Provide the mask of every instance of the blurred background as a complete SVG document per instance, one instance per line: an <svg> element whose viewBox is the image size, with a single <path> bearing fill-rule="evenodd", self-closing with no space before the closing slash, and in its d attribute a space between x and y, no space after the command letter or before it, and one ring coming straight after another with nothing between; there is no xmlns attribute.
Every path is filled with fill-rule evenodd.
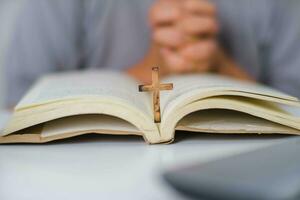
<svg viewBox="0 0 300 200"><path fill-rule="evenodd" d="M0 0L0 108L4 108L4 89L5 79L4 75L3 70L4 49L6 48L12 28L14 21L18 8L21 4L21 1L9 0Z"/></svg>
<svg viewBox="0 0 300 200"><path fill-rule="evenodd" d="M164 75L195 73L215 73L245 80L254 80L300 98L300 81L299 77L300 67L300 0L292 0L190 0L63 0L0 0L0 108L12 108L36 80L43 75L55 72L62 72L76 70L105 68L125 71L142 82L147 82L148 69L152 66L160 66L164 71ZM170 15L171 6L180 17L170 19L166 22L165 16ZM187 2L193 2L188 9Z"/></svg>

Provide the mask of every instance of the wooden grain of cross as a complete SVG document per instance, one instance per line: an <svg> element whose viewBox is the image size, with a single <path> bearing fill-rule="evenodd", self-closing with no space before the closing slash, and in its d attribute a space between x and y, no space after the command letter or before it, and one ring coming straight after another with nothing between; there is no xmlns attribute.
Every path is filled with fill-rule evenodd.
<svg viewBox="0 0 300 200"><path fill-rule="evenodd" d="M152 91L152 98L154 117L154 122L156 123L160 123L161 121L160 102L160 91L163 90L172 90L173 88L173 84L171 83L164 84L160 84L159 73L159 68L157 67L153 67L152 70L152 84L150 85L139 85L139 91L142 92L147 92Z"/></svg>

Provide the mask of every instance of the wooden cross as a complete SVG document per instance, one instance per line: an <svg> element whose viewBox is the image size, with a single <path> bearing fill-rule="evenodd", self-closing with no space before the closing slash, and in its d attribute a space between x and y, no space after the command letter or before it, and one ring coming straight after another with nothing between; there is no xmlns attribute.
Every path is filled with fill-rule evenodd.
<svg viewBox="0 0 300 200"><path fill-rule="evenodd" d="M163 90L172 90L173 88L173 84L171 83L164 84L160 84L159 75L159 68L157 67L153 67L152 70L152 84L150 85L139 85L139 91L142 92L147 92L152 91L152 98L154 117L154 121L155 123L159 123L161 122L160 103L160 91Z"/></svg>

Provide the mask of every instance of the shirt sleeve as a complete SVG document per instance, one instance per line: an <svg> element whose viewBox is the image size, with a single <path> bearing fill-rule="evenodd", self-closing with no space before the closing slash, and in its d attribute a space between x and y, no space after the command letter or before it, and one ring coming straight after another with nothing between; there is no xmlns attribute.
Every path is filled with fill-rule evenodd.
<svg viewBox="0 0 300 200"><path fill-rule="evenodd" d="M272 86L290 94L295 96L300 97L300 0L288 0L282 1L276 0L278 1L273 1L271 15L269 30L269 35L270 37L268 42L269 44L267 48L267 59L266 68L264 71L264 75L267 79L267 83Z"/></svg>
<svg viewBox="0 0 300 200"><path fill-rule="evenodd" d="M8 38L7 47L4 53L4 61L5 89L5 106L12 106L16 104L23 95L30 87L34 81L42 75L48 73L76 68L80 53L78 45L81 9L81 1L77 0L54 1L44 0L28 0L19 2L14 21L12 24L10 37Z"/></svg>

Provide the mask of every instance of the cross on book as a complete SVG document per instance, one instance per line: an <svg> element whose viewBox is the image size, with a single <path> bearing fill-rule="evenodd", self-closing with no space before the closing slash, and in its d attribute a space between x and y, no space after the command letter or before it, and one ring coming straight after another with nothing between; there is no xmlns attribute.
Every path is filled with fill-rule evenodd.
<svg viewBox="0 0 300 200"><path fill-rule="evenodd" d="M139 85L139 91L142 92L147 92L152 91L152 98L154 117L154 121L155 123L159 123L161 122L160 103L160 91L163 90L171 90L173 89L173 85L172 83L160 84L159 75L159 68L157 67L153 67L152 70L152 84L150 85Z"/></svg>

